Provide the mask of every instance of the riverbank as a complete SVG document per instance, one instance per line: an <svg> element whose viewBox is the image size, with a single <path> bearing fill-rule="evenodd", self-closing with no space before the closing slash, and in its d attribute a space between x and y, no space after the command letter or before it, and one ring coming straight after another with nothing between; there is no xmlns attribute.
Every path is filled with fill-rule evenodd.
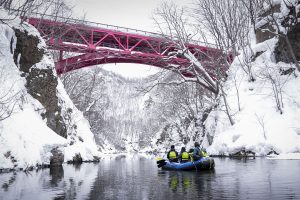
<svg viewBox="0 0 300 200"><path fill-rule="evenodd" d="M132 158L138 156L147 159L151 160L155 160L158 157L166 157L166 154L163 152L154 154L146 153L129 153L126 152L122 153L108 153L104 154L96 160L77 162L64 162L63 165L78 165L86 163L93 163L97 164L105 159L115 159L128 158ZM254 156L256 155L244 156L240 155L240 156L218 155L212 155L209 157L219 158L240 159L247 159L260 158L274 160L300 160L300 153L289 153L285 154L278 154L280 155L273 154L265 156ZM22 172L20 171L26 172L35 170L39 170L46 169L52 167L49 165L38 165L34 167L33 166L26 168L4 168L0 169L0 174L2 173L17 172Z"/></svg>

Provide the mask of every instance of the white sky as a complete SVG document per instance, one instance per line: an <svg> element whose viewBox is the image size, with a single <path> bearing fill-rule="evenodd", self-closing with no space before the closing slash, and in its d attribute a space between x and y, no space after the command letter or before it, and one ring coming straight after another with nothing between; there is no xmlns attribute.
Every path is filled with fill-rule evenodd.
<svg viewBox="0 0 300 200"><path fill-rule="evenodd" d="M155 32L155 26L152 17L153 10L158 7L163 0L69 0L75 6L74 9L75 15L80 16L85 15L85 20L101 23L120 26L142 30L148 31ZM158 69L154 67L146 65L136 64L108 64L103 66L104 69L112 71L126 77L144 77L151 74L155 73ZM193 0L170 0L182 5L184 1L185 4Z"/></svg>

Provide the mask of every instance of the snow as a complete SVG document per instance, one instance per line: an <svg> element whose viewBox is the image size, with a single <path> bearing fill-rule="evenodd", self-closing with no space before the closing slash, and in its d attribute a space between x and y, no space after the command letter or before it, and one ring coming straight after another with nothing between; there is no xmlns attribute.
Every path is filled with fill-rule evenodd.
<svg viewBox="0 0 300 200"><path fill-rule="evenodd" d="M21 73L18 68L14 63L10 45L12 40L12 49L14 49L16 44L16 38L14 34L13 27L22 31L26 30L31 35L40 37L38 31L32 26L26 23L19 25L20 19L9 16L2 10L0 10L0 15L2 19L9 19L9 26L5 24L0 24L0 102L7 102L0 109L0 119L8 113L8 118L0 120L0 169L11 168L25 168L43 164L49 164L52 148L59 148L65 155L65 161L71 160L75 154L80 154L84 161L93 160L95 156L100 156L100 155L88 122L76 108L66 93L60 80L58 81L57 92L63 116L72 108L72 112L68 113L70 116L70 124L74 125L68 131L68 138L66 139L60 136L50 129L40 115L39 111L45 109L38 101L28 94L25 87L26 81L24 77L21 77ZM56 76L53 60L49 53L46 53L40 62L32 67L43 69L51 69ZM46 49L46 43L40 38L39 48ZM73 140L73 145L70 144L70 140Z"/></svg>
<svg viewBox="0 0 300 200"><path fill-rule="evenodd" d="M30 104L24 105L23 111L19 111L11 116L9 119L3 121L2 124L1 141L0 139L1 146L0 155L3 156L7 151L11 151L13 156L17 161L18 167L24 168L38 164L49 164L51 153L49 153L53 147L62 147L67 145L65 139L56 134L50 129L46 125L42 120L38 113L34 111L34 108ZM12 168L13 163L3 157L0 160L0 164L1 168Z"/></svg>
<svg viewBox="0 0 300 200"><path fill-rule="evenodd" d="M229 104L230 110L236 123L232 127L224 111L224 103L222 102L220 106L210 114L208 119L205 124L209 135L214 136L213 142L210 146L207 139L203 144L207 149L209 154L220 155L228 155L242 150L255 152L258 156L264 156L274 151L280 154L279 156L272 156L273 159L295 158L299 158L300 148L300 126L299 122L300 118L300 83L299 72L295 69L295 74L285 75L280 75L280 69L296 68L294 65L281 62L276 63L273 52L278 41L276 37L255 45L255 35L250 32L251 43L254 53L262 53L252 63L252 71L257 81L249 82L249 78L241 68L242 66L238 60L242 60L245 56L249 58L252 55L240 55L234 61L229 70L229 77L224 86ZM289 13L286 2L279 0L274 0L272 5L280 5L280 12L273 14L279 25ZM277 87L280 92L282 103L282 114L276 103L275 99L274 87ZM260 27L269 21L267 16L256 23L256 27ZM279 27L281 33L286 33L287 31L283 26ZM296 5L297 1L292 0L288 3ZM238 95L240 100L240 106L241 110L238 109ZM265 5L264 10L268 10L267 5ZM275 81L272 85L271 78Z"/></svg>
<svg viewBox="0 0 300 200"><path fill-rule="evenodd" d="M272 16L269 15L261 19L257 22L256 23L256 27L259 28L265 25L269 22L273 20L273 17L277 22L277 23L280 27L280 33L284 33L285 34L287 33L287 29L281 26L281 21L282 23L285 19L285 16L289 16L287 15L291 12L290 11L289 7L294 6L295 6L296 10L295 8L296 13L299 12L300 7L298 1L299 0L291 0L287 1L279 0L271 0L273 1L268 1L264 2L262 12L267 12L271 9L275 9L277 7L275 6L280 6L280 12L276 12L272 14ZM274 24L273 27L276 31L277 28ZM279 30L277 30L277 33L279 33ZM268 30L266 29L266 31L270 31Z"/></svg>
<svg viewBox="0 0 300 200"><path fill-rule="evenodd" d="M287 69L294 66L284 63L276 63L273 54L278 39L274 38L259 44L252 44L255 53L263 52L252 64L252 68L256 81L251 83L236 58L230 69L228 79L224 87L235 124L231 126L224 110L224 105L222 101L216 110L212 111L205 123L207 136L213 137L213 143L206 137L202 144L211 155L228 155L243 150L254 152L258 155L265 156L270 152L275 151L281 155L268 157L272 159L300 159L300 82L299 73L283 76L279 74L279 68ZM62 82L58 79L57 93L62 111L62 116L69 116L68 138L66 139L58 135L47 127L46 123L40 115L39 110L44 109L42 105L28 93L25 87L26 80L21 75L13 60L13 56L10 50L15 48L16 38L13 31L8 25L0 24L0 101L13 102L5 104L3 113L0 109L0 117L12 111L12 115L0 122L0 168L25 168L39 164L49 164L52 149L57 147L65 154L65 161L72 160L75 154L80 154L83 160L93 160L95 156L101 156L90 128L89 122L85 119L83 115L74 105L64 89ZM138 98L132 98L124 102L120 100L128 98L131 93L116 83L118 89L111 84L108 88L110 99L117 99L107 111L106 120L114 118L133 123L133 119L138 119L144 114L143 107L146 99ZM161 137L162 130L158 131L147 148L143 149L143 152L149 152L154 149L158 152L166 152L171 144L175 144L177 148L184 146L188 148L193 146L193 140L184 145L175 125L174 126L166 131L172 140L166 140L162 144L157 143ZM127 151L135 152L138 148L138 142L140 135L135 128L116 126L118 138ZM4 11L0 10L0 19L10 19L10 26L21 30L25 30L31 35L40 37L38 31L33 27L25 23L21 27L19 19L7 15ZM282 91L282 112L277 108L274 96L272 83L265 75L269 75L275 80L277 85ZM51 69L56 76L52 57L48 53L43 56L42 60L33 67L41 69ZM281 4L281 12L273 16L280 22L288 13L287 7L279 0L275 0L273 4ZM184 137L196 132L196 127L192 125L181 133ZM267 17L256 24L258 28L268 22ZM47 49L43 39L37 46L42 49ZM143 123L149 116L142 116L146 119L136 120L136 123ZM286 29L280 28L281 33L286 33ZM239 55L241 60L248 55ZM238 95L240 103L240 111L238 104ZM154 136L154 132L148 135ZM15 98L15 102L10 101Z"/></svg>
<svg viewBox="0 0 300 200"><path fill-rule="evenodd" d="M299 160L300 158L300 153L285 153L287 154L273 155L267 156L267 159L278 160Z"/></svg>
<svg viewBox="0 0 300 200"><path fill-rule="evenodd" d="M12 116L0 122L0 168L12 168L16 165L21 168L25 168L29 166L34 166L41 163L46 160L45 164L49 162L49 154L43 151L48 147L55 146L59 147L65 145L66 141L49 129L35 110L41 107L40 103L38 102L26 93L26 88L24 87L25 79L20 77L20 73L13 61L12 55L10 52L10 42L13 37L15 42L16 40L13 30L6 25L0 24L0 57L1 75L0 79L1 83L0 94L0 99L4 96L12 102L15 98L14 106L9 106L9 110L13 110ZM12 156L16 161L16 163L12 162ZM9 98L10 95L13 99Z"/></svg>
<svg viewBox="0 0 300 200"><path fill-rule="evenodd" d="M91 132L89 123L84 117L82 113L75 106L67 94L63 86L62 82L58 79L58 87L57 85L58 92L58 96L59 98L64 100L63 107L63 115L67 112L66 108L71 108L72 110L72 119L73 123L75 123L77 128L75 132L74 129L72 134L74 137L76 142L72 145L69 145L65 150L65 161L72 160L73 156L76 154L80 153L83 160L93 160L95 155L96 156L100 157L100 153L96 144L95 141L93 133ZM68 144L69 143L72 137L68 136ZM83 142L79 140L79 138L83 138Z"/></svg>
<svg viewBox="0 0 300 200"><path fill-rule="evenodd" d="M278 39L273 38L262 43L258 44L254 47L254 52L265 52L257 58L253 64L253 71L257 79L255 82L249 82L247 77L241 69L240 65L236 58L231 67L228 80L225 85L228 100L232 113L234 113L235 124L231 126L224 112L221 111L221 108L210 115L206 125L209 131L215 134L214 140L211 146L206 143L207 149L210 154L219 155L227 155L242 150L251 151L256 153L256 155L266 155L273 150L280 154L300 152L300 136L299 132L300 108L300 87L300 78L293 75L287 76L283 76L279 75L279 68L288 68L292 66L282 62L275 64L272 52ZM283 91L283 115L277 110L271 85L269 81L260 75L269 72L281 86ZM237 93L235 89L235 83L240 83L239 88L239 96L241 104L241 111L238 111ZM241 60L243 55L240 55Z"/></svg>

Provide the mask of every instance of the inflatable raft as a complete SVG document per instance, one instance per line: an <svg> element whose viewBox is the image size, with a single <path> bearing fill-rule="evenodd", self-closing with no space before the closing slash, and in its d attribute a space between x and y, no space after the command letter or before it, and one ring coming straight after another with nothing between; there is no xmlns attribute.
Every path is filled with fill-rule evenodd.
<svg viewBox="0 0 300 200"><path fill-rule="evenodd" d="M215 163L214 164L214 159L209 157L204 157L197 161L183 163L171 162L165 160L161 161L160 160L160 165L158 162L158 167L160 167L164 170L181 170L186 171L195 170L199 171L200 170L209 170L214 169Z"/></svg>

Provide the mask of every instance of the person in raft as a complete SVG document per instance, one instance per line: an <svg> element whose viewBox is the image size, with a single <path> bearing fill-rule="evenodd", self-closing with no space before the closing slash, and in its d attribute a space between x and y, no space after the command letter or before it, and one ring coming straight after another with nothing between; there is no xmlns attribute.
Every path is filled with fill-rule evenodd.
<svg viewBox="0 0 300 200"><path fill-rule="evenodd" d="M203 157L204 157L201 149L200 148L200 144L197 142L195 142L194 145L195 147L193 153L193 160L196 161L202 158Z"/></svg>
<svg viewBox="0 0 300 200"><path fill-rule="evenodd" d="M167 155L167 159L168 158L170 162L177 162L178 160L178 153L175 149L175 146L173 145L171 145L171 148Z"/></svg>
<svg viewBox="0 0 300 200"><path fill-rule="evenodd" d="M181 151L179 155L179 159L181 163L189 162L190 160L190 156L188 152L186 150L184 146L183 148L182 146Z"/></svg>

